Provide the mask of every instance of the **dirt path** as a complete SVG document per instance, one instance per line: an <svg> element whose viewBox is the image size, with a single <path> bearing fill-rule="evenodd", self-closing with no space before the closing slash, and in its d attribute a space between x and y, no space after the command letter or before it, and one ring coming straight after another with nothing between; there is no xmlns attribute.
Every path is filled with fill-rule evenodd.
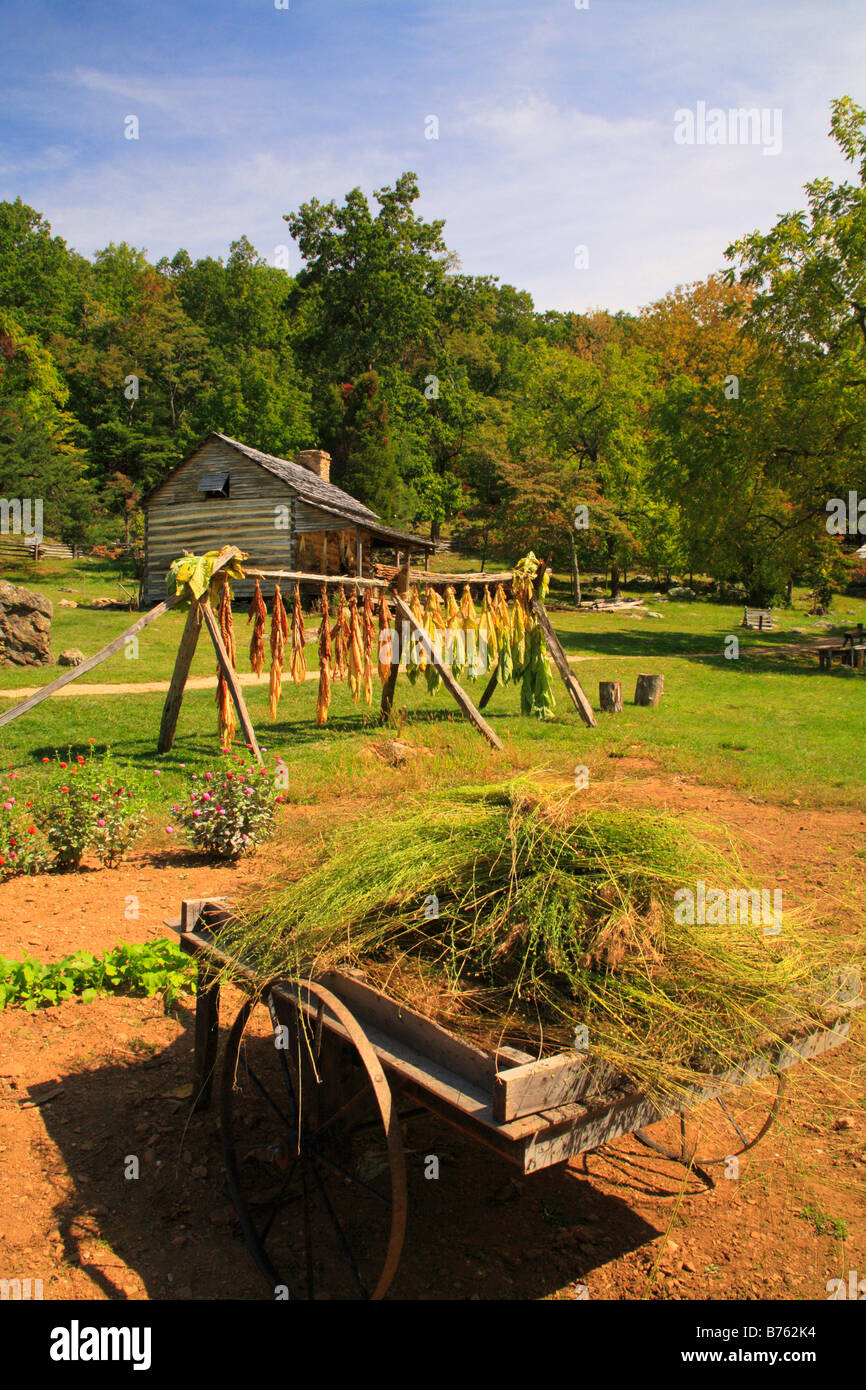
<svg viewBox="0 0 866 1390"><path fill-rule="evenodd" d="M108 684L73 682L59 689L52 698L63 697L157 693L168 693L170 683L166 680L134 683ZM0 699L23 700L43 687L23 687L16 689L0 689ZM217 676L188 678L185 689L209 690L217 688ZM269 686L269 674L237 673L241 686ZM317 670L306 674L305 681L318 681L319 675Z"/></svg>
<svg viewBox="0 0 866 1390"><path fill-rule="evenodd" d="M74 681L56 692L55 697L74 697L155 693L168 693L169 680L132 683L79 683ZM792 656L813 654L823 646L833 644L818 642L770 647L748 647L746 654L758 656L787 655ZM36 693L42 686L0 689L0 699L22 700ZM241 686L268 686L268 674L237 673ZM217 689L217 676L188 678L186 685L188 689ZM570 664L607 660L606 654L568 654L567 659ZM703 652L689 652L669 654L691 657L710 657L722 655L718 650ZM319 681L318 669L306 674L306 681Z"/></svg>
<svg viewBox="0 0 866 1390"><path fill-rule="evenodd" d="M866 1087L861 1044L852 1044L792 1073L785 1107L775 1129L742 1161L738 1180L725 1180L719 1169L713 1191L628 1140L569 1165L528 1178L431 1117L408 1122L410 1233L393 1294L401 1298L572 1298L581 1284L593 1299L825 1299L827 1280L866 1270ZM0 1011L0 1278L42 1278L45 1299L270 1298L246 1251L227 1191L214 1113L187 1117L194 1026L191 998L168 1016L158 1002L106 997L31 1013ZM357 810L337 806L287 807L286 837L264 856L231 868L211 865L170 849L139 853L121 868L9 881L0 886L0 954L13 957L25 949L42 959L168 934L161 920L176 913L181 898L241 891L291 860L290 844L311 843L328 820ZM594 784L593 796L700 816L717 837L729 830L759 872L779 878L840 941L864 930L866 816L859 812L772 806L664 774L649 760L612 759L609 779ZM240 1001L228 990L223 999L223 1037ZM431 1153L440 1158L440 1179L426 1182L423 1167ZM138 1181L123 1176L130 1154L141 1161Z"/></svg>

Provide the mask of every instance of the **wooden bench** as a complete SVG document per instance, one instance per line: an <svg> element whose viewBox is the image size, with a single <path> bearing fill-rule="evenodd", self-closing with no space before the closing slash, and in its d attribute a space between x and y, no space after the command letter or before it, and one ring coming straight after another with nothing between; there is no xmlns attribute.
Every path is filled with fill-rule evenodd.
<svg viewBox="0 0 866 1390"><path fill-rule="evenodd" d="M763 631L774 631L774 622L771 610L745 607L742 626L748 629Z"/></svg>
<svg viewBox="0 0 866 1390"><path fill-rule="evenodd" d="M866 629L862 623L853 629L842 632L842 644L827 645L818 649L819 668L830 670L834 656L838 656L842 664L857 668L866 667Z"/></svg>

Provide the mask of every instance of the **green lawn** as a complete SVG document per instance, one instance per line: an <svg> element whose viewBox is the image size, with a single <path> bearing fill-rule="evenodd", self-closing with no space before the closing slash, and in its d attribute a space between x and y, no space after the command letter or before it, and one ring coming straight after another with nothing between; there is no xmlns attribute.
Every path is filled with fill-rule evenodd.
<svg viewBox="0 0 866 1390"><path fill-rule="evenodd" d="M551 603L551 618L567 652L582 659L572 667L596 708L599 679L621 679L626 703L621 716L600 716L597 730L584 727L556 679L557 718L549 724L520 717L518 689L497 690L486 714L505 744L505 759L493 752L459 715L444 691L430 698L422 681L414 688L402 676L397 688L396 709L407 711L402 735L427 750L405 771L387 769L369 754L371 742L384 736L377 719L378 682L372 712L353 704L345 687L335 683L328 726L322 731L315 723L316 685L285 686L276 725L270 725L266 688L246 689L251 714L264 748L285 758L290 770L290 799L310 801L339 792L381 796L409 782L457 781L535 765L569 775L577 764L587 764L593 776L603 775L609 756L628 753L656 759L663 770L695 774L710 784L736 786L762 798L865 807L863 743L866 720L866 672L834 668L831 675L819 671L816 658L750 654L750 650L829 635L830 629L806 615L802 604L778 613L778 632L766 635L741 630L741 608L704 603L668 603L648 598L648 607L662 618L573 612ZM179 765L206 766L218 757L213 691L190 691L184 700L174 752L160 760L154 755L164 696L158 694L50 699L0 731L0 758L7 767L39 769L41 758L70 745L77 751L91 738L142 767L163 769L154 782L154 798L169 802L182 786ZM83 679L107 683L167 680L185 616L170 613L140 635L138 659L117 655ZM115 593L117 567L83 562L40 565L38 581L22 570L6 577L38 588L56 602L69 587L73 598ZM52 650L78 645L88 656L130 624L130 614L55 608ZM664 673L665 695L658 709L638 709L631 702L639 672ZM0 688L45 684L58 673L52 668L0 671ZM840 627L866 620L866 601L837 598L832 619ZM203 637L193 674L214 674L214 655ZM235 612L240 668L247 671L245 614ZM740 640L739 660L725 659L725 638L733 634ZM467 685L477 701L485 683L480 681ZM314 647L307 646L308 666L315 665Z"/></svg>

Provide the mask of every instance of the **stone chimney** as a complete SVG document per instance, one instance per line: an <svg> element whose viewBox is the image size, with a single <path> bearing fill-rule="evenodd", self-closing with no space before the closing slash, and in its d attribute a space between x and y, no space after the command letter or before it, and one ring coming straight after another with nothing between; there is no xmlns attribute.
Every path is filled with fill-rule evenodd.
<svg viewBox="0 0 866 1390"><path fill-rule="evenodd" d="M322 480L329 481L329 474L331 457L329 453L318 449L309 449L296 452L295 462L307 468Z"/></svg>

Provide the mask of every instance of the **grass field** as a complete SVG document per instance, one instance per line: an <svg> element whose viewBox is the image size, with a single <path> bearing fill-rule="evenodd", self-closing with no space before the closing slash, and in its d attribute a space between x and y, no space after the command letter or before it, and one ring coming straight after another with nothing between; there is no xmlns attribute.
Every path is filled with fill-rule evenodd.
<svg viewBox="0 0 866 1390"><path fill-rule="evenodd" d="M832 633L827 621L808 618L802 594L791 610L779 610L777 631L764 635L740 629L740 607L648 600L648 609L662 617L575 612L550 601L551 619L593 705L597 708L599 679L621 679L626 703L620 716L600 715L597 730L585 728L556 679L557 718L549 724L520 717L518 687L497 690L485 714L505 744L505 762L470 728L442 689L434 698L400 677L394 710L404 738L428 751L402 771L385 768L370 754L370 743L388 736L378 722L378 689L371 711L353 703L345 686L335 683L328 725L322 730L315 723L316 683L295 687L285 683L277 721L270 723L266 685L244 691L262 745L289 764L291 800L310 801L337 790L374 797L410 783L486 778L518 767L541 766L567 776L581 763L601 777L609 757L628 755L655 760L662 770L698 776L709 784L738 787L757 797L787 802L865 807L862 746L866 719L866 672L843 669L820 673L815 655L794 656L780 649L787 643L806 642ZM162 768L153 790L163 801L177 791L183 776L178 765L205 766L218 756L214 692L209 690L186 693L173 753L157 760L155 750L164 694L54 697L0 731L0 758L6 767L37 769L55 749L86 747L88 738L145 768ZM55 605L51 649L77 646L88 656L129 626L134 614L58 607L60 597L85 602L97 596L117 597L118 567L109 562L58 561L7 569L4 578L41 590ZM141 634L136 659L119 654L81 679L85 682L134 684L169 679L185 615L170 613ZM631 702L638 672L662 672L666 691L658 709L636 708ZM0 689L13 690L45 684L57 675L57 667L21 669L0 670ZM834 602L833 628L866 621L866 601L842 597ZM192 675L213 676L216 664L208 642L200 641ZM248 670L245 612L235 613L240 670ZM739 659L725 658L726 637L740 639ZM485 681L466 684L477 701ZM316 664L313 644L307 647L308 669Z"/></svg>

